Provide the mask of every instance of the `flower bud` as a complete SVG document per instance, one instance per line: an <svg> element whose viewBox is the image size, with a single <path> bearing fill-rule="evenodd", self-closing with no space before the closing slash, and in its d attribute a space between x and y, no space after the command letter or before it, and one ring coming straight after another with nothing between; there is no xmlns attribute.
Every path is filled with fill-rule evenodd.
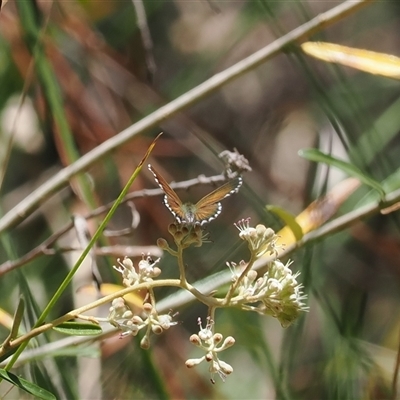
<svg viewBox="0 0 400 400"><path fill-rule="evenodd" d="M143 323L144 322L142 318L139 316L136 315L132 317L132 322L138 325Z"/></svg>
<svg viewBox="0 0 400 400"><path fill-rule="evenodd" d="M150 347L150 341L147 335L145 335L140 342L140 344L141 348L145 349L149 349Z"/></svg>
<svg viewBox="0 0 400 400"><path fill-rule="evenodd" d="M145 311L148 314L150 314L153 309L153 306L149 303L145 303L143 306L144 313Z"/></svg>
<svg viewBox="0 0 400 400"><path fill-rule="evenodd" d="M158 240L157 238L157 246L162 249L166 249L169 248L168 242L163 238L159 238Z"/></svg>
<svg viewBox="0 0 400 400"><path fill-rule="evenodd" d="M157 335L159 335L163 332L163 328L161 326L157 325L152 325L151 328L153 333Z"/></svg>
<svg viewBox="0 0 400 400"><path fill-rule="evenodd" d="M133 315L133 314L131 310L128 310L124 312L122 316L123 319L131 319Z"/></svg>
<svg viewBox="0 0 400 400"><path fill-rule="evenodd" d="M233 370L232 366L225 362L221 360L219 361L219 365L223 373L227 375L231 374L233 371Z"/></svg>
<svg viewBox="0 0 400 400"><path fill-rule="evenodd" d="M161 273L161 269L158 267L154 267L153 270L153 275L152 273L153 278L154 278L158 277Z"/></svg>
<svg viewBox="0 0 400 400"><path fill-rule="evenodd" d="M188 359L185 363L185 364L188 368L192 368L196 366L201 363L204 359L204 357L197 359Z"/></svg>
<svg viewBox="0 0 400 400"><path fill-rule="evenodd" d="M201 346L201 340L197 334L192 334L189 339L191 343L197 346Z"/></svg>
<svg viewBox="0 0 400 400"><path fill-rule="evenodd" d="M232 336L228 336L224 341L223 345L221 346L225 349L226 348L228 348L234 345L235 344L235 340Z"/></svg>
<svg viewBox="0 0 400 400"><path fill-rule="evenodd" d="M215 333L213 336L214 343L217 344L221 342L223 338L222 334L219 333Z"/></svg>
<svg viewBox="0 0 400 400"><path fill-rule="evenodd" d="M171 223L168 227L168 232L172 235L174 235L177 231L178 229L177 224L173 223Z"/></svg>

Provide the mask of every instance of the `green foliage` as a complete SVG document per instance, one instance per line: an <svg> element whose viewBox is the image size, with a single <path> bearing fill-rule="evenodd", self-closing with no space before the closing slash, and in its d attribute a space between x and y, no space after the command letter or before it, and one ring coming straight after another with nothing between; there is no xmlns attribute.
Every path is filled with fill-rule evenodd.
<svg viewBox="0 0 400 400"><path fill-rule="evenodd" d="M397 396L398 339L398 255L400 183L400 122L398 81L311 59L298 46L304 40L325 40L398 56L399 4L390 1L308 2L246 1L242 3L213 1L207 2L143 2L144 16L137 3L77 1L48 4L33 1L2 4L0 43L0 153L1 217L0 274L1 398L14 398L18 389L38 398L222 398L287 399L334 398L393 399ZM136 170L156 133L165 131L151 157L153 163L182 199L198 200L238 172L222 166L216 157L222 150L235 148L249 160L253 170L243 174L244 184L238 195L223 200L221 215L200 230L172 232L167 228L174 219L165 207L149 172ZM243 299L256 281L266 290L269 279L282 279L288 265L308 298L309 313L299 313L288 308L274 312L268 296L257 306ZM295 236L295 242L284 242L285 248L275 246L280 258L290 256L294 263L272 264L264 258L268 248L252 241L254 232L249 228L245 246L238 244L236 222L251 215L251 227L267 226L278 232L283 222ZM294 216L315 200L315 218L338 209L331 221L311 232L304 232ZM197 364L208 344L223 354L219 369L206 361L188 370L185 361ZM358 190L342 194L336 185L346 176L355 177L363 184ZM259 274L243 276L243 282L234 286L227 262L236 278L248 264ZM210 369L232 373L224 382L209 383ZM264 245L269 231L258 228L258 238ZM156 240L172 233L174 246L164 243ZM116 327L125 328L125 338L115 340ZM100 325L67 321L94 318ZM206 338L214 323L219 335ZM127 206L126 197L135 202L135 207ZM132 339L136 327L143 335ZM123 295L128 305L114 300ZM123 284L117 293L108 288ZM114 328L109 326L111 306ZM126 284L140 279L136 287ZM265 213L265 204L275 204ZM216 187L196 188L211 183Z"/></svg>
<svg viewBox="0 0 400 400"><path fill-rule="evenodd" d="M102 333L102 329L98 326L93 324L89 324L70 322L65 322L53 328L54 330L67 335L78 336L85 336L98 335Z"/></svg>
<svg viewBox="0 0 400 400"><path fill-rule="evenodd" d="M311 161L328 164L341 170L350 176L357 178L362 182L367 185L375 189L380 195L383 200L385 192L381 184L351 163L343 161L315 149L303 149L299 151L299 155Z"/></svg>
<svg viewBox="0 0 400 400"><path fill-rule="evenodd" d="M36 385L5 370L0 369L0 377L16 386L22 390L33 395L37 398L47 400L57 399L53 394L42 388Z"/></svg>

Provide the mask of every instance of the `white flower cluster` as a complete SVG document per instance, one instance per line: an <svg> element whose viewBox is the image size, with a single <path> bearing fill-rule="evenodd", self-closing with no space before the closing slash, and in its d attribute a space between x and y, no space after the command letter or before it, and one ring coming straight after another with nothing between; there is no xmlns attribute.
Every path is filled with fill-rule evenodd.
<svg viewBox="0 0 400 400"><path fill-rule="evenodd" d="M235 343L235 339L229 335L224 341L222 334L213 332L213 322L210 318L205 328L202 328L201 324L201 320L199 317L199 322L200 330L198 334L191 335L190 339L191 343L202 349L206 354L200 358L188 359L185 364L189 369L196 366L205 360L210 363L209 371L211 375L211 382L215 382L213 378L217 373L224 382L226 376L233 372L233 368L227 363L218 358L218 353L230 347Z"/></svg>
<svg viewBox="0 0 400 400"><path fill-rule="evenodd" d="M165 330L169 329L172 326L177 324L177 322L172 321L172 316L168 314L163 314L159 315L150 303L143 304L144 318L133 314L131 310L126 303L124 299L120 297L113 300L112 305L109 311L108 321L114 326L122 330L121 337L130 336L136 336L140 329L147 327L147 333L141 342L141 346L145 348L149 348L149 335L150 331L156 334L160 334Z"/></svg>
<svg viewBox="0 0 400 400"><path fill-rule="evenodd" d="M118 266L113 266L114 269L121 273L123 280L123 285L127 287L133 286L140 283L145 282L151 281L155 278L160 275L161 271L156 265L160 259L153 261L149 255L145 256L143 253L142 259L138 264L138 272L134 267L132 260L126 257L121 262L120 259L117 260L119 264Z"/></svg>
<svg viewBox="0 0 400 400"><path fill-rule="evenodd" d="M242 283L239 287L242 294L243 298L240 302L242 308L273 316L278 319L283 327L287 327L298 317L300 312L309 310L303 301L307 298L302 292L302 285L298 283L296 279L299 273L293 274L289 267L290 263L284 264L278 260L270 262L268 271L261 277L255 280L254 277L254 271L249 271L247 279L243 279ZM253 303L260 303L256 306L252 306Z"/></svg>
<svg viewBox="0 0 400 400"><path fill-rule="evenodd" d="M240 230L239 236L241 239L247 241L250 252L255 255L256 259L268 252L271 254L276 253L277 249L276 242L277 244L278 237L275 233L271 228L266 228L264 225L258 224L255 228L250 226L250 220L249 218L241 220L234 225Z"/></svg>
<svg viewBox="0 0 400 400"><path fill-rule="evenodd" d="M237 288L238 293L235 301L242 309L256 311L260 313L270 315L278 319L283 327L287 327L298 317L300 312L309 310L303 301L307 298L302 292L302 285L297 282L298 273L293 274L292 270L289 268L290 262L285 265L278 258L269 263L268 271L262 276L257 279L257 272L251 269L240 279L241 272L245 269L247 264L242 261L238 266L234 263L227 263L232 273L234 282L240 281ZM262 225L257 225L255 229L249 226L249 218L238 222L236 225L240 231L239 237L248 242L248 247L256 259L260 257L267 252L271 254L276 253L278 237L273 230Z"/></svg>
<svg viewBox="0 0 400 400"><path fill-rule="evenodd" d="M122 331L121 337L129 336L130 335L135 336L142 327L135 318L130 308L126 305L125 300L121 297L120 297L113 300L112 305L109 310L108 321L114 326L118 328Z"/></svg>

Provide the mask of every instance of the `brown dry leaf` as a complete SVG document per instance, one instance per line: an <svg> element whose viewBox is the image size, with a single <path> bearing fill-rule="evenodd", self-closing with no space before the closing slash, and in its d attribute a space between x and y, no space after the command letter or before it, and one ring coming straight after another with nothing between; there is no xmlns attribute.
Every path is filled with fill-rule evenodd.
<svg viewBox="0 0 400 400"><path fill-rule="evenodd" d="M322 225L332 217L337 211L341 205L360 185L360 181L355 178L348 178L338 184L329 192L324 196L314 201L303 211L296 217L296 221L302 229L303 234L313 231ZM278 232L279 238L278 244L287 246L297 242L294 235L289 227L286 226Z"/></svg>

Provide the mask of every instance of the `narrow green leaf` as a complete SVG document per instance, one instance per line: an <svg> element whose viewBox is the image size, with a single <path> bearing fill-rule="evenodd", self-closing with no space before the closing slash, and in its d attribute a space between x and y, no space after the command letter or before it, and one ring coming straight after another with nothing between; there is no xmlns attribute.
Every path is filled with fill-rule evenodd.
<svg viewBox="0 0 400 400"><path fill-rule="evenodd" d="M296 222L296 217L292 214L280 207L271 205L267 205L266 208L269 211L273 213L283 220L286 225L290 228L297 241L301 240L304 234L302 229L300 225Z"/></svg>
<svg viewBox="0 0 400 400"><path fill-rule="evenodd" d="M140 172L144 164L162 133L160 133L153 141L148 148L144 156L141 160L125 186L107 214L100 224L90 241L88 245L84 250L57 290L45 308L34 326L37 327L42 324L51 310L71 281L76 272L91 249L97 241L121 202L128 192L130 187ZM20 345L19 349L15 353L13 357L8 363L7 368L11 368L28 344L29 340Z"/></svg>
<svg viewBox="0 0 400 400"><path fill-rule="evenodd" d="M100 326L93 324L88 323L70 322L65 322L53 328L55 330L64 334L76 336L89 336L101 334L102 330Z"/></svg>
<svg viewBox="0 0 400 400"><path fill-rule="evenodd" d="M31 382L17 376L10 372L0 368L0 377L5 380L18 387L24 391L33 395L38 398L46 400L54 400L57 398L53 394Z"/></svg>
<svg viewBox="0 0 400 400"><path fill-rule="evenodd" d="M316 149L302 149L297 153L302 157L307 159L311 161L324 163L337 168L343 171L349 175L353 177L357 178L363 183L377 190L382 199L385 195L385 192L381 184L377 181L371 177L367 175L357 167L345 161L335 158Z"/></svg>
<svg viewBox="0 0 400 400"><path fill-rule="evenodd" d="M387 177L382 181L382 185L387 194L388 193L389 193L396 190L400 188L400 168L399 168ZM362 198L357 202L357 208L371 203L372 202L377 201L379 200L376 192L374 191L370 191Z"/></svg>

